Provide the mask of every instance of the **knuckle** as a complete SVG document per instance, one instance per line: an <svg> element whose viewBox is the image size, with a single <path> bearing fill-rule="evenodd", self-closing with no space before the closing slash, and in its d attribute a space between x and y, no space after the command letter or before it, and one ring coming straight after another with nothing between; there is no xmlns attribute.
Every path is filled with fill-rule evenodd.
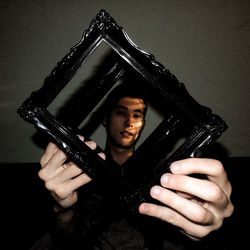
<svg viewBox="0 0 250 250"><path fill-rule="evenodd" d="M198 226L200 227L194 229L194 230L189 231L191 232L186 232L190 235L196 238L201 239L205 237L212 231L215 229L213 226L208 227L206 226Z"/></svg>
<svg viewBox="0 0 250 250"><path fill-rule="evenodd" d="M226 200L224 199L226 198L224 192L222 192L222 191L217 185L213 185L213 188L210 189L210 195L211 201L217 202L215 201L220 201L220 203Z"/></svg>
<svg viewBox="0 0 250 250"><path fill-rule="evenodd" d="M53 192L57 195L56 196L60 198L60 199L64 199L68 196L67 195L64 188L60 186L56 186L58 187L54 188Z"/></svg>
<svg viewBox="0 0 250 250"><path fill-rule="evenodd" d="M220 220L216 223L215 230L219 229L219 227L220 229L223 224L223 219Z"/></svg>
<svg viewBox="0 0 250 250"><path fill-rule="evenodd" d="M190 164L197 164L197 158L194 158L192 157L187 159Z"/></svg>
<svg viewBox="0 0 250 250"><path fill-rule="evenodd" d="M226 215L226 217L229 217L233 214L234 210L234 206L230 201L228 212Z"/></svg>
<svg viewBox="0 0 250 250"><path fill-rule="evenodd" d="M167 221L171 224L175 225L177 220L177 217L175 213L170 213L167 218Z"/></svg>
<svg viewBox="0 0 250 250"><path fill-rule="evenodd" d="M214 160L215 166L215 174L216 176L220 176L224 174L225 174L224 166L223 165L220 161L216 160Z"/></svg>
<svg viewBox="0 0 250 250"><path fill-rule="evenodd" d="M155 206L154 210L152 212L152 216L158 218L162 220L166 220L167 219L163 217L162 208L159 206Z"/></svg>
<svg viewBox="0 0 250 250"><path fill-rule="evenodd" d="M209 234L211 230L210 230L207 228L203 228L199 230L198 230L195 235L195 237L201 238L200 239L205 237Z"/></svg>
<svg viewBox="0 0 250 250"><path fill-rule="evenodd" d="M47 175L46 172L47 172L45 168L41 168L43 169L39 170L38 175L41 180L46 180Z"/></svg>
<svg viewBox="0 0 250 250"><path fill-rule="evenodd" d="M207 211L203 210L197 215L197 222L202 225L206 225L211 224L212 220L211 222L211 217L208 213Z"/></svg>
<svg viewBox="0 0 250 250"><path fill-rule="evenodd" d="M205 237L211 233L213 231L217 230L222 226L223 222L223 220L218 220L217 222L212 224L213 225L208 226L200 225L202 226L195 227L189 230L185 231L189 236L194 237L197 239L201 239Z"/></svg>
<svg viewBox="0 0 250 250"><path fill-rule="evenodd" d="M166 212L164 208L160 206L156 206L158 207L155 207L154 211L152 211L152 216L162 220L163 221L167 222L171 224L176 225L177 223L178 217L177 219L176 211L175 213L172 209L172 211L168 211Z"/></svg>
<svg viewBox="0 0 250 250"><path fill-rule="evenodd" d="M73 174L78 175L84 172L83 171L81 168L74 164L70 165L69 167L71 170Z"/></svg>
<svg viewBox="0 0 250 250"><path fill-rule="evenodd" d="M234 206L229 200L229 202L226 209L224 211L224 218L230 217L233 213L234 211Z"/></svg>
<svg viewBox="0 0 250 250"><path fill-rule="evenodd" d="M156 206L152 212L152 216L159 218L160 218L160 214L159 210L160 210L159 206Z"/></svg>
<svg viewBox="0 0 250 250"><path fill-rule="evenodd" d="M53 180L49 180L45 182L45 186L47 190L48 189L50 191L55 191L55 185Z"/></svg>

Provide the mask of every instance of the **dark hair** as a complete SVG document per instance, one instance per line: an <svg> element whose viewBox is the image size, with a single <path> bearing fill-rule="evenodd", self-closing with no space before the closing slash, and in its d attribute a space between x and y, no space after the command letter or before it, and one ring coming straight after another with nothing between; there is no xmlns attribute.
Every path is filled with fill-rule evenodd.
<svg viewBox="0 0 250 250"><path fill-rule="evenodd" d="M117 86L113 89L111 91L104 102L103 107L103 115L107 117L108 116L109 116L112 111L116 106L120 99L124 97L138 98L143 100L143 101L146 106L144 115L145 113L146 115L147 107L147 98L146 94L142 85L137 82L131 83L123 82Z"/></svg>

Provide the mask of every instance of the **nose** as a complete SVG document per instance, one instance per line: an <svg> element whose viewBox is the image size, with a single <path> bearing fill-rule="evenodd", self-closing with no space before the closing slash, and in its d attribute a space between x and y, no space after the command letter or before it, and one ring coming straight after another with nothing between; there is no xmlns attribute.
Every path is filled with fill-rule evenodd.
<svg viewBox="0 0 250 250"><path fill-rule="evenodd" d="M130 114L128 114L125 121L125 127L128 128L133 128L133 116Z"/></svg>

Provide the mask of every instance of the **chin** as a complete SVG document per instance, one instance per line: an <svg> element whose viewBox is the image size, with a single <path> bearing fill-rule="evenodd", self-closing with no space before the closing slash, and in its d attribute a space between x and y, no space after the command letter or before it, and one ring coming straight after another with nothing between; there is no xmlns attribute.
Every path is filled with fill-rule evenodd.
<svg viewBox="0 0 250 250"><path fill-rule="evenodd" d="M121 148L128 149L132 148L133 146L134 148L135 143L133 142L120 142L116 141L115 145Z"/></svg>
<svg viewBox="0 0 250 250"><path fill-rule="evenodd" d="M116 138L115 140L115 138L111 136L110 135L109 140L114 146L125 149L130 149L134 147L137 141L138 140L136 140L133 138L129 140L127 139L128 140L124 140L124 138Z"/></svg>
<svg viewBox="0 0 250 250"><path fill-rule="evenodd" d="M131 142L125 143L121 143L120 146L126 149L130 149L134 147L136 143L137 142L133 141Z"/></svg>

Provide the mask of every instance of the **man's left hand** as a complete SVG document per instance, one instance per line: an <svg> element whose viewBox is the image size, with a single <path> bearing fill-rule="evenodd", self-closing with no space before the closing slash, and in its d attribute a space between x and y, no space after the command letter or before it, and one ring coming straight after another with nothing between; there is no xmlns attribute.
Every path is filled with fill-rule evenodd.
<svg viewBox="0 0 250 250"><path fill-rule="evenodd" d="M232 189L223 166L219 161L210 159L191 158L172 163L170 168L172 172L164 174L161 178L161 185L152 187L150 193L153 198L163 203L163 206L149 203L142 203L139 208L139 213L155 217L179 227L186 235L193 239L199 239L206 236L211 232L221 227L225 218L230 216L233 212L234 208L231 202L230 197ZM201 179L189 176L193 174L204 174L207 178Z"/></svg>

